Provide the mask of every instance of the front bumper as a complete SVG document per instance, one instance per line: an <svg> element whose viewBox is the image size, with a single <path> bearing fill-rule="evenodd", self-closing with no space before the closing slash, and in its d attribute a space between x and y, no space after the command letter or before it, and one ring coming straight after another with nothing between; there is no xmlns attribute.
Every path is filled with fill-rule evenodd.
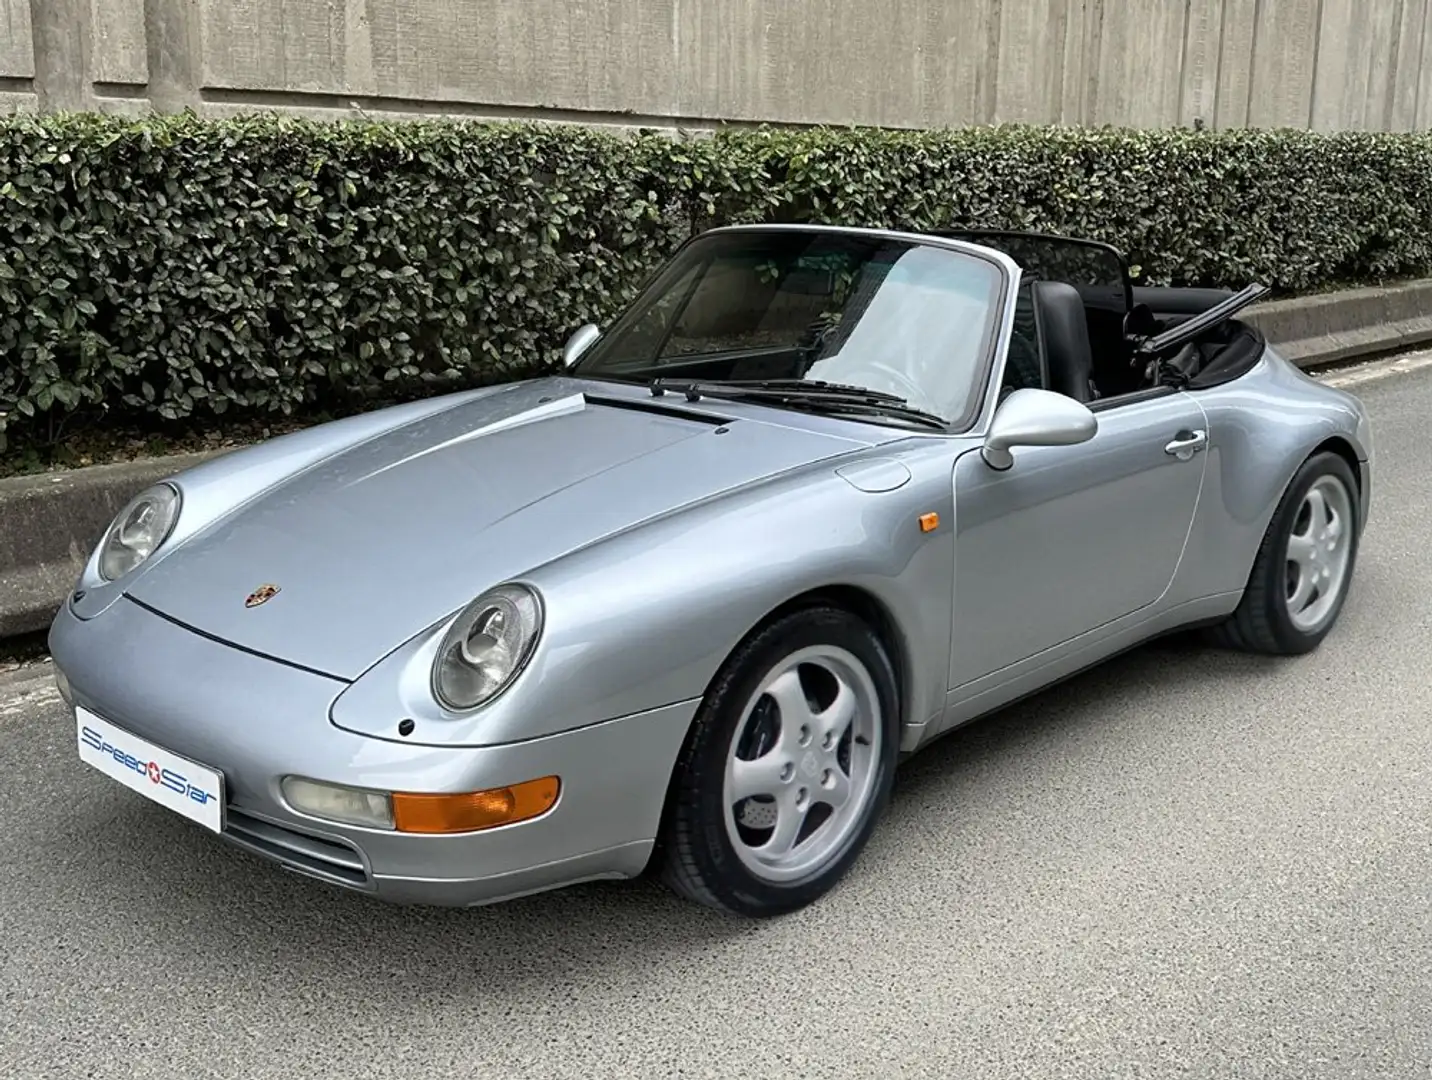
<svg viewBox="0 0 1432 1080"><path fill-rule="evenodd" d="M330 723L329 707L348 684L212 641L123 598L94 620L82 621L64 608L51 626L50 647L55 663L68 679L76 703L132 733L224 773L227 805L224 839L296 872L397 902L465 906L489 903L587 880L636 876L644 869L653 847L671 771L697 705L695 700L520 743L478 748L421 746L352 734ZM422 836L324 822L296 812L284 802L278 784L286 774L380 790L459 792L492 788L556 773L561 779L561 795L552 810L534 820L462 835Z"/></svg>

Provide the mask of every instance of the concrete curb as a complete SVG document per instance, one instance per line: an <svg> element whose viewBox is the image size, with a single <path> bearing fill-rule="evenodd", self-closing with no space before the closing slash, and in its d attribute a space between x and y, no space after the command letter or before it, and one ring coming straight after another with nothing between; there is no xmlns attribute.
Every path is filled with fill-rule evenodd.
<svg viewBox="0 0 1432 1080"><path fill-rule="evenodd" d="M1306 369L1413 348L1432 340L1432 278L1388 286L1359 288L1265 303L1249 308L1243 319L1262 331L1284 356Z"/></svg>
<svg viewBox="0 0 1432 1080"><path fill-rule="evenodd" d="M215 454L203 453L100 466L66 472L0 480L0 639L45 630L101 534L128 499L150 484L188 468ZM1384 287L1361 288L1255 305L1243 317L1262 331L1291 361L1307 369L1408 349L1432 340L1432 282L1432 278Z"/></svg>

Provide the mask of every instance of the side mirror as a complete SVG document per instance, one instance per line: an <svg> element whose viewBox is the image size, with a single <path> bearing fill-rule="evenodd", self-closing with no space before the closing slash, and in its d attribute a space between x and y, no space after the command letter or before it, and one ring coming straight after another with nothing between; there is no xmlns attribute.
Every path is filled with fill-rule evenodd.
<svg viewBox="0 0 1432 1080"><path fill-rule="evenodd" d="M1079 444L1092 439L1098 428L1097 417L1087 406L1065 395L1042 389L1025 388L1015 391L998 407L981 451L984 460L991 468L1001 471L1011 468L1014 462L1011 449L1017 446L1050 446Z"/></svg>
<svg viewBox="0 0 1432 1080"><path fill-rule="evenodd" d="M601 330L594 324L589 323L584 325L571 334L565 345L563 359L564 367L569 368L601 337Z"/></svg>

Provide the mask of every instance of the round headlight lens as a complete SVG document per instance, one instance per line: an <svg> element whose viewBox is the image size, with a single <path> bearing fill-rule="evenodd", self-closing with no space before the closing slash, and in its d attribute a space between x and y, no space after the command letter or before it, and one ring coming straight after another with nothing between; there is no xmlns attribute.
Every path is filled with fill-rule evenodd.
<svg viewBox="0 0 1432 1080"><path fill-rule="evenodd" d="M180 506L180 494L171 484L161 483L136 496L117 516L105 537L99 562L99 572L108 581L116 580L143 563L167 539L177 520Z"/></svg>
<svg viewBox="0 0 1432 1080"><path fill-rule="evenodd" d="M451 711L471 710L498 695L516 678L530 657L540 634L543 610L535 593L523 586L506 585L486 593L463 611L443 639L434 667L434 691L440 703Z"/></svg>

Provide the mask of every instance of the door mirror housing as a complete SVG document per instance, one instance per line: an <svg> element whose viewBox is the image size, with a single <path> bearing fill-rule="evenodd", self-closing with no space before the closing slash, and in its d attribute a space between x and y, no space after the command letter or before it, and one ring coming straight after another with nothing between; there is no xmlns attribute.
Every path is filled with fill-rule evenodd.
<svg viewBox="0 0 1432 1080"><path fill-rule="evenodd" d="M595 324L589 323L582 326L572 333L565 344L563 358L563 364L566 369L572 367L577 361L601 336L601 331Z"/></svg>
<svg viewBox="0 0 1432 1080"><path fill-rule="evenodd" d="M1085 405L1066 395L1042 389L1025 388L1015 391L998 406L981 451L984 462L995 470L1004 471L1013 466L1012 448L1019 446L1044 446L1073 445L1089 441L1098 430L1097 416Z"/></svg>

